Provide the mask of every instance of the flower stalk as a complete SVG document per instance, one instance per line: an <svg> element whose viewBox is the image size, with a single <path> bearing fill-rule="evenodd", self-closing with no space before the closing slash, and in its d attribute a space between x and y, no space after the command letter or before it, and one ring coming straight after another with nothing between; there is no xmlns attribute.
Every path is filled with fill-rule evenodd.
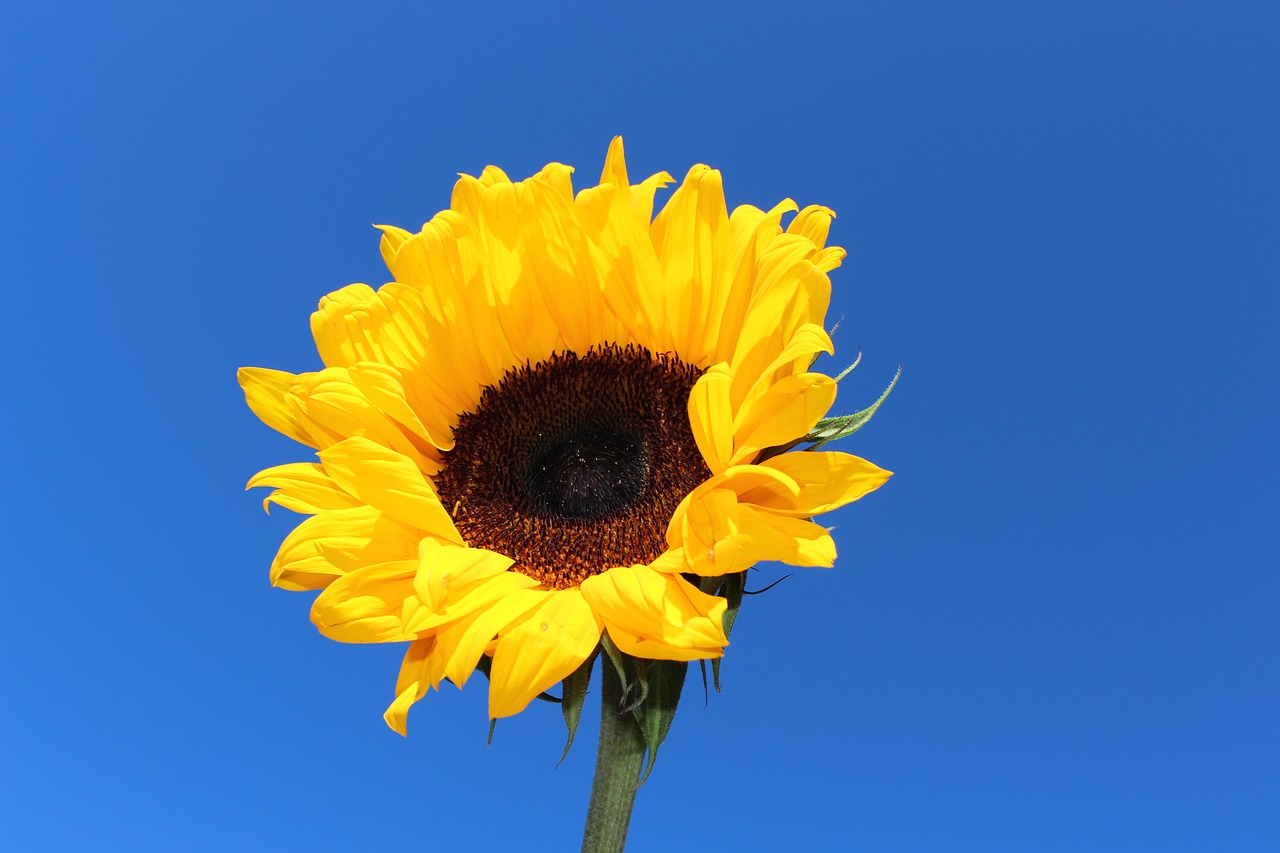
<svg viewBox="0 0 1280 853"><path fill-rule="evenodd" d="M619 674L613 665L601 666L602 684L601 722L595 773L582 844L582 853L620 853L624 850L627 832L646 751L646 741L635 716L624 707L624 688Z"/></svg>

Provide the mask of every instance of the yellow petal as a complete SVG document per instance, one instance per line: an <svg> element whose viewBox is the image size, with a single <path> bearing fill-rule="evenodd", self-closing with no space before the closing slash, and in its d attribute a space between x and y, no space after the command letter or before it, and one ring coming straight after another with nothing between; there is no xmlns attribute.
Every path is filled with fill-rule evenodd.
<svg viewBox="0 0 1280 853"><path fill-rule="evenodd" d="M747 409L762 395L770 389L786 374L804 372L793 368L802 363L806 368L815 352L833 353L834 349L829 336L819 325L804 324L784 342L770 337L760 338L754 347L744 356L742 361L733 363L734 381L732 394L736 411ZM774 345L782 342L780 348Z"/></svg>
<svg viewBox="0 0 1280 853"><path fill-rule="evenodd" d="M390 268L400 248L412 235L406 230L392 225L375 225L374 227L382 231L383 235L380 241L380 250L385 264Z"/></svg>
<svg viewBox="0 0 1280 853"><path fill-rule="evenodd" d="M643 222L649 223L653 216L654 198L657 190L665 187L674 182L674 178L664 171L653 174L637 185L631 187L628 200L632 209Z"/></svg>
<svg viewBox="0 0 1280 853"><path fill-rule="evenodd" d="M811 259L817 269L824 273L828 273L839 267L847 253L842 247L831 246L813 253Z"/></svg>
<svg viewBox="0 0 1280 853"><path fill-rule="evenodd" d="M479 183L485 187L491 187L500 184L512 184L511 180L507 175L503 169L493 165L487 165L483 170L479 179Z"/></svg>
<svg viewBox="0 0 1280 853"><path fill-rule="evenodd" d="M770 558L775 548L769 548L770 542L761 542L753 530L746 529L742 523L736 494L729 489L719 488L706 491L690 502L678 526L673 526L677 544L683 547L688 571L703 576L718 576L744 571L756 563ZM673 531L669 529L669 543Z"/></svg>
<svg viewBox="0 0 1280 853"><path fill-rule="evenodd" d="M440 540L460 545L465 544L431 485L411 460L366 438L351 437L318 453L329 476L347 491L401 523L423 531Z"/></svg>
<svg viewBox="0 0 1280 853"><path fill-rule="evenodd" d="M805 436L829 410L836 396L836 382L830 377L817 373L804 373L783 378L739 412L734 425L734 450L732 462L752 462L761 450L787 443Z"/></svg>
<svg viewBox="0 0 1280 853"><path fill-rule="evenodd" d="M713 474L722 472L731 462L734 448L733 414L731 407L731 387L733 378L726 363L713 366L699 378L691 390L687 406L691 429L698 448Z"/></svg>
<svg viewBox="0 0 1280 853"><path fill-rule="evenodd" d="M311 317L311 328L318 351L326 365L346 367L358 361L384 360L385 355L372 337L360 328L362 319L367 320L369 314L381 307L374 290L366 284L358 283L346 286L321 298L318 309Z"/></svg>
<svg viewBox="0 0 1280 853"><path fill-rule="evenodd" d="M429 344L434 377L447 388L448 398L465 406L456 411L465 411L479 399L480 389L500 378L504 371L502 359L510 355L506 337L500 334L492 312L493 293L483 279L481 263L488 246L487 238L475 232L473 221L452 210L439 213L399 249L392 268L396 281L412 286L420 292L435 329L468 329L468 335L443 334L443 340ZM484 193L482 187L472 178L455 185L455 202ZM439 364L449 364L449 370L440 371Z"/></svg>
<svg viewBox="0 0 1280 853"><path fill-rule="evenodd" d="M461 619L466 619L502 600L513 593L538 586L538 581L518 573L509 571L458 590L457 594L447 600L438 611L425 606L407 607L404 618L407 631L419 635L442 629ZM415 595L411 605L421 600Z"/></svg>
<svg viewBox="0 0 1280 853"><path fill-rule="evenodd" d="M290 410L315 441L315 446L324 449L351 436L361 436L408 457L420 469L429 473L439 471L439 460L433 449L415 443L403 428L371 402L362 390L353 382L348 368L335 367L295 380L286 401Z"/></svg>
<svg viewBox="0 0 1280 853"><path fill-rule="evenodd" d="M511 591L470 615L440 628L436 635L442 647L446 650L445 674L457 687L462 687L474 671L482 655L496 636L514 622L522 618L545 601L555 591L524 588Z"/></svg>
<svg viewBox="0 0 1280 853"><path fill-rule="evenodd" d="M625 194L611 183L581 191L575 202L576 218L589 240L590 274L614 314L634 338L656 353L672 350L665 324L666 298L661 269L648 232L648 219L637 216Z"/></svg>
<svg viewBox="0 0 1280 853"><path fill-rule="evenodd" d="M740 523L746 528L756 531L754 535L760 540L769 542L770 558L793 566L831 568L837 555L834 542L827 529L807 520L760 511L749 505L741 504L739 508Z"/></svg>
<svg viewBox="0 0 1280 853"><path fill-rule="evenodd" d="M285 398L297 376L286 372L262 368L247 367L239 369L237 376L250 409L268 426L295 440L313 447L317 446L286 404ZM301 374L308 377L313 374Z"/></svg>
<svg viewBox="0 0 1280 853"><path fill-rule="evenodd" d="M679 575L659 573L646 565L614 568L585 580L581 586L583 597L603 620L610 636L621 651L637 657L660 660L694 660L721 656L728 641L723 631L722 618L727 606L725 599L703 593Z"/></svg>
<svg viewBox="0 0 1280 853"><path fill-rule="evenodd" d="M799 485L798 492L786 491L774 483L764 482L738 491L740 501L757 505L774 513L792 516L809 517L830 511L860 498L881 486L892 474L863 459L846 453L802 451L785 453L767 460L760 465L780 472Z"/></svg>
<svg viewBox="0 0 1280 853"><path fill-rule="evenodd" d="M751 483L761 484L771 477L780 485L788 481L784 474L759 466L742 466L730 469L726 479L717 478L700 487L681 505L668 528L668 544L684 548L686 571L703 576L717 576L743 571L757 563L768 560L778 560L795 565L830 565L834 555L834 547L825 529L799 519L779 516L741 502L736 492Z"/></svg>
<svg viewBox="0 0 1280 853"><path fill-rule="evenodd" d="M609 146L599 184L611 184L623 191L628 191L630 186L625 161L622 136L614 136Z"/></svg>
<svg viewBox="0 0 1280 853"><path fill-rule="evenodd" d="M537 181L547 184L563 199L567 202L572 202L573 198L572 175L575 171L573 167L556 162L552 162L543 167L540 171L531 177L530 181Z"/></svg>
<svg viewBox="0 0 1280 853"><path fill-rule="evenodd" d="M601 341L606 305L603 294L590 270L589 249L586 236L577 225L570 205L545 184L531 182L519 187L520 203L518 230L531 286L526 289L538 298L536 307L512 315L513 322L509 334L524 339L533 335L538 350L524 357L536 361L550 356L558 335L562 348L581 353Z"/></svg>
<svg viewBox="0 0 1280 853"><path fill-rule="evenodd" d="M411 642L404 657L397 683L396 697L384 714L384 719L389 727L403 736L407 735L407 715L409 708L432 688L437 688L443 676L443 657L433 637Z"/></svg>
<svg viewBox="0 0 1280 853"><path fill-rule="evenodd" d="M310 618L323 635L340 642L357 643L391 642L409 639L408 633L403 630L400 616L404 599L413 593L413 580L417 567L416 560L400 560L360 568L334 580L313 602Z"/></svg>
<svg viewBox="0 0 1280 853"><path fill-rule="evenodd" d="M787 228L787 233L798 234L811 242L815 249L822 249L825 245L829 232L831 222L835 215L831 209L818 205L809 205L800 211Z"/></svg>
<svg viewBox="0 0 1280 853"><path fill-rule="evenodd" d="M419 406L416 410L409 400L405 373L393 366L372 362L360 362L348 367L348 374L353 385L362 392L369 403L421 441L415 443L417 449L434 457L434 450L450 450L454 445L452 432L443 418L435 418L429 427L419 416L418 411L439 411L439 406Z"/></svg>
<svg viewBox="0 0 1280 853"><path fill-rule="evenodd" d="M425 540L420 544L418 568L414 581L415 594L423 609L410 620L410 630L417 633L457 619L503 595L509 590L538 585L531 578L507 571L514 561L510 557L482 549L454 546Z"/></svg>
<svg viewBox="0 0 1280 853"><path fill-rule="evenodd" d="M361 501L348 494L329 478L321 465L314 463L291 463L262 470L251 479L245 488L264 487L277 487L263 501L264 509L272 502L298 513L313 514L327 510L349 508L362 505Z"/></svg>
<svg viewBox="0 0 1280 853"><path fill-rule="evenodd" d="M719 327L718 320L729 291L730 229L720 173L703 165L695 165L652 224L651 237L661 264L667 295L666 301L668 328L678 354L688 363L704 363L713 349Z"/></svg>
<svg viewBox="0 0 1280 853"><path fill-rule="evenodd" d="M424 605L434 612L441 612L449 601L457 596L461 590L506 571L514 562L511 558L487 550L441 544L431 540L423 540L419 546L419 561L414 582L415 591Z"/></svg>
<svg viewBox="0 0 1280 853"><path fill-rule="evenodd" d="M599 641L603 625L577 589L565 589L548 596L544 603L501 633L494 652L491 673L489 715L494 719L510 716L523 710L531 700L575 671L594 650Z"/></svg>
<svg viewBox="0 0 1280 853"><path fill-rule="evenodd" d="M738 206L729 217L729 267L725 274L727 283L726 295L719 319L718 332L714 337L711 361L730 361L739 343L742 328L757 289L757 273L758 247L767 245L768 241L781 232L780 221L785 213L796 210L796 204L786 198L767 213L749 205Z"/></svg>
<svg viewBox="0 0 1280 853"><path fill-rule="evenodd" d="M373 507L360 506L355 508L328 510L306 519L285 538L272 564L270 577L273 585L290 590L322 589L338 577L363 566L416 557L420 533L395 522Z"/></svg>

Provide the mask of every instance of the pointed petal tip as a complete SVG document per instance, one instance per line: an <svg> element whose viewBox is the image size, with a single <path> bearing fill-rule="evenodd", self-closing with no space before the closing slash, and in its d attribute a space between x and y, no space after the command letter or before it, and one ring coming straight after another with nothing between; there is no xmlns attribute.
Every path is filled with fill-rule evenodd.
<svg viewBox="0 0 1280 853"><path fill-rule="evenodd" d="M383 718L387 725L395 732L403 737L407 737L407 707L400 707L401 703L400 697L398 697L387 709L384 713Z"/></svg>

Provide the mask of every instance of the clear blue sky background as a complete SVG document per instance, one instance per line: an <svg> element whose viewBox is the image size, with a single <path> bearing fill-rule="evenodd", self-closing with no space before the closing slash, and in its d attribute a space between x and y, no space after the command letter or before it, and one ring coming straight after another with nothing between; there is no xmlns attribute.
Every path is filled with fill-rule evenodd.
<svg viewBox="0 0 1280 853"><path fill-rule="evenodd" d="M415 227L447 203L455 173L497 163L519 177L557 159L594 183L610 137L624 134L635 175L706 162L723 170L731 203L822 202L839 211L832 238L851 252L835 279L838 356L866 355L836 404L844 412L872 400L902 361L905 376L886 408L845 447L898 472L881 492L830 517L843 555L835 571L807 570L747 604L725 664L722 695L690 690L633 822L631 850L1124 851L1280 850L1280 582L1277 578L1277 382L1280 16L1273 3L934 4L930 3L527 5L10 3L0 13L0 271L4 292L3 617L0 621L0 846L10 849L576 850L589 785L598 712L589 708L577 749L557 768L564 730L556 706L541 704L500 727L487 749L483 685L433 695L414 710L407 741L383 726L401 649L333 644L308 623L309 597L268 588L268 561L295 518L265 515L243 482L261 467L307 457L248 413L233 375L239 365L315 369L307 318L320 295L353 281L384 282L373 222Z"/></svg>

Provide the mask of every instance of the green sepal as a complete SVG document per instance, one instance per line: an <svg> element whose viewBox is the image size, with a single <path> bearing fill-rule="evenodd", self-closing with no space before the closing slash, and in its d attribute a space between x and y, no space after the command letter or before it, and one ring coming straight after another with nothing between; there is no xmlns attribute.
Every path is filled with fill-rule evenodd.
<svg viewBox="0 0 1280 853"><path fill-rule="evenodd" d="M687 661L646 661L645 680L648 689L644 699L631 711L639 725L647 747L647 763L637 787L646 781L654 766L658 749L670 730L688 668Z"/></svg>
<svg viewBox="0 0 1280 853"><path fill-rule="evenodd" d="M746 572L741 570L738 574L724 576L724 584L719 593L729 603L721 619L721 625L724 630L724 640L728 638L733 629L733 622L737 622L737 612L742 606L742 593L746 588ZM719 684L719 667L723 658L712 658L712 680L717 693L722 692Z"/></svg>
<svg viewBox="0 0 1280 853"><path fill-rule="evenodd" d="M862 357L862 353L860 350L854 361L850 364L842 371L833 378L836 383L838 383L848 376L860 364Z"/></svg>
<svg viewBox="0 0 1280 853"><path fill-rule="evenodd" d="M701 578L700 589L711 596L723 596L729 604L721 618L721 626L724 630L724 639L733 632L733 622L737 621L737 612L742 605L742 594L746 588L746 572L741 570L739 574L725 575L721 578ZM721 692L721 684L719 684L719 668L722 658L712 657L712 682L716 687L716 693ZM705 662L703 673L705 681Z"/></svg>
<svg viewBox="0 0 1280 853"><path fill-rule="evenodd" d="M483 674L488 681L490 679L492 659L486 655L482 655L477 663L476 670ZM497 718L490 720L486 745L491 747L496 726Z"/></svg>
<svg viewBox="0 0 1280 853"><path fill-rule="evenodd" d="M567 742L557 766L565 760L573 743L579 723L593 668L598 652L593 652L582 665L563 681L561 708L567 731Z"/></svg>
<svg viewBox="0 0 1280 853"><path fill-rule="evenodd" d="M602 632L600 647L612 663L619 678L622 690L622 694L625 698L629 691L631 683L626 664L626 657L616 646L612 641L607 632Z"/></svg>
<svg viewBox="0 0 1280 853"><path fill-rule="evenodd" d="M805 450L819 450L829 442L850 436L863 427L871 418L893 389L901 375L902 370L900 366L891 383L872 405L858 412L848 415L821 419L816 425L813 430L796 444L813 442L813 445Z"/></svg>
<svg viewBox="0 0 1280 853"><path fill-rule="evenodd" d="M623 713L631 713L647 699L649 691L648 674L647 676L648 660L626 656L625 661L635 670L634 677L630 686L632 690L624 691L624 698L625 704L622 710Z"/></svg>

